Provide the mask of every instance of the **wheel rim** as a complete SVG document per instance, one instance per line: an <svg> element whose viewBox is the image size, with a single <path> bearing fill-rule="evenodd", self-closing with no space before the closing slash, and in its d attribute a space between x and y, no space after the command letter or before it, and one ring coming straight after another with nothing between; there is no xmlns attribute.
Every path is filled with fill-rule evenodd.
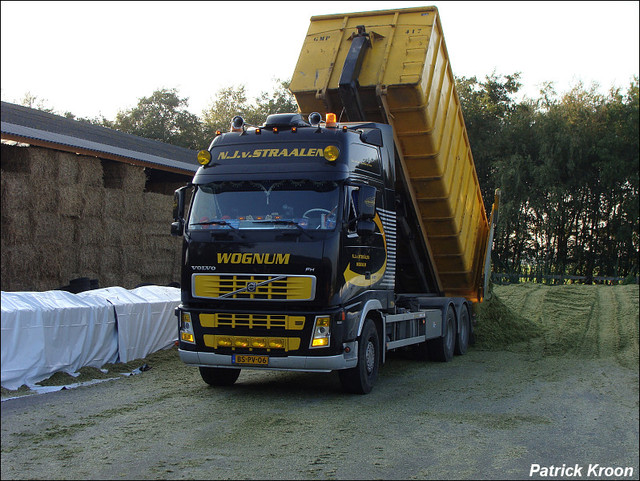
<svg viewBox="0 0 640 481"><path fill-rule="evenodd" d="M376 357L375 348L373 342L369 341L367 345L365 356L366 364L367 371L369 374L373 372L375 364L375 355Z"/></svg>

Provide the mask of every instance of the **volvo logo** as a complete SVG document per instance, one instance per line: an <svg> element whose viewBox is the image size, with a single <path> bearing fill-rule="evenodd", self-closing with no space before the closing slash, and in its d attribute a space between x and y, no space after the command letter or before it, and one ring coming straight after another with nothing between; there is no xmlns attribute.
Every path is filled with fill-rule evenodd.
<svg viewBox="0 0 640 481"><path fill-rule="evenodd" d="M246 290L249 292L255 292L257 287L257 286L256 282L249 282L248 284L247 282Z"/></svg>

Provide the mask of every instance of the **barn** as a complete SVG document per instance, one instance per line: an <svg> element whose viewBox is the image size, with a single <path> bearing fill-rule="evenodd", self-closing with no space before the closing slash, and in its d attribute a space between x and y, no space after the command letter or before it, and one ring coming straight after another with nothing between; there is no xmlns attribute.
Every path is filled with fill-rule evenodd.
<svg viewBox="0 0 640 481"><path fill-rule="evenodd" d="M1 102L1 291L43 291L64 288L72 291L81 285L95 287L121 286L128 289L144 284L168 285L179 281L181 240L170 235L174 190L188 183L198 167L196 151L124 133L11 103Z"/></svg>

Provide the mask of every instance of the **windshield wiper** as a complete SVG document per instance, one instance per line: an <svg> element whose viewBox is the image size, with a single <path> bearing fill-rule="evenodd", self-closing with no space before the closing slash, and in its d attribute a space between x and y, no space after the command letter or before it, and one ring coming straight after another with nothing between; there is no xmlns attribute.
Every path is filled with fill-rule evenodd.
<svg viewBox="0 0 640 481"><path fill-rule="evenodd" d="M296 227L300 230L299 231L305 234L310 238L313 238L309 233L296 222L291 220L254 220L253 223L269 223L283 225L291 225Z"/></svg>
<svg viewBox="0 0 640 481"><path fill-rule="evenodd" d="M226 221L222 220L212 220L214 221L209 221L190 224L190 226L214 225L229 226L230 230L220 229L216 229L201 231L210 233L212 237L227 236L232 234L240 239L244 239L244 237L237 227L235 227Z"/></svg>
<svg viewBox="0 0 640 481"><path fill-rule="evenodd" d="M238 229L226 221L222 220L212 220L214 221L210 221L195 223L190 224L191 226L210 225L218 225L229 226L232 230L236 230Z"/></svg>

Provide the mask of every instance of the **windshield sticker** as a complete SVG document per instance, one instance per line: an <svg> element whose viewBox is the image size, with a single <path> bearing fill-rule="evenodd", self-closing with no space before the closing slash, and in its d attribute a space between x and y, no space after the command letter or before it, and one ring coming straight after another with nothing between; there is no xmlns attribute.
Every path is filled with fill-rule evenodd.
<svg viewBox="0 0 640 481"><path fill-rule="evenodd" d="M289 149L285 148L281 149L276 148L274 149L256 149L248 151L234 150L219 151L217 154L217 160L256 158L287 157L324 157L324 148L295 148Z"/></svg>

